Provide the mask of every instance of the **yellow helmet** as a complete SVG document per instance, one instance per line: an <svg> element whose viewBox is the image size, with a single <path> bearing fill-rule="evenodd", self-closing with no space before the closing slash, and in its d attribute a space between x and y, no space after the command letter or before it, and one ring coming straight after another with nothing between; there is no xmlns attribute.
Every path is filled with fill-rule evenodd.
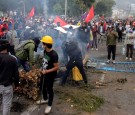
<svg viewBox="0 0 135 115"><path fill-rule="evenodd" d="M55 43L53 42L53 38L50 36L45 36L41 38L43 39L39 40L44 43L51 44Z"/></svg>

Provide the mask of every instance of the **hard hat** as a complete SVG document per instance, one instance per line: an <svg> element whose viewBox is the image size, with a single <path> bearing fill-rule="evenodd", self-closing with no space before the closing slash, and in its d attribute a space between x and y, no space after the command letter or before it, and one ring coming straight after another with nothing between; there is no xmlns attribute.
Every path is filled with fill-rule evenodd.
<svg viewBox="0 0 135 115"><path fill-rule="evenodd" d="M50 36L44 36L40 41L47 44L53 44L54 42L53 43L53 38Z"/></svg>

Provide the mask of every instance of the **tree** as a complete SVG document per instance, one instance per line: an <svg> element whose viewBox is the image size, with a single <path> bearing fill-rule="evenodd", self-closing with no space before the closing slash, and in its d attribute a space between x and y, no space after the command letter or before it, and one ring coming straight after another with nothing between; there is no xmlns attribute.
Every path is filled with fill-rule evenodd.
<svg viewBox="0 0 135 115"><path fill-rule="evenodd" d="M95 6L95 10L96 14L103 15L104 14L106 16L111 16L112 14L112 8L115 4L115 1L113 0L101 0L98 2L97 3Z"/></svg>
<svg viewBox="0 0 135 115"><path fill-rule="evenodd" d="M16 8L17 4L16 5L17 0L1 0L0 3L0 11L6 12L7 11L12 10Z"/></svg>
<svg viewBox="0 0 135 115"><path fill-rule="evenodd" d="M96 0L90 0L92 1L88 0L66 0L68 1L67 4L67 14L70 16L78 16L83 13L89 8L90 8L91 4ZM57 0L57 3L56 0L48 0L48 5L47 3L48 9L49 7L48 13L53 15L54 14L59 14L63 15L65 12L65 0Z"/></svg>
<svg viewBox="0 0 135 115"><path fill-rule="evenodd" d="M55 14L60 15L64 15L65 13L65 0L1 0L0 7L0 11L4 11L5 12L11 10L16 10L23 11L24 9L24 4L22 4L22 2L25 3L25 7L26 15L30 11L32 7L35 7L35 14L43 14L43 13L45 9L46 11L49 15L53 15ZM94 2L96 0L66 0L68 1L67 4L67 15L72 16L79 16L83 13L88 9L89 9ZM44 4L46 3L47 7L46 10Z"/></svg>

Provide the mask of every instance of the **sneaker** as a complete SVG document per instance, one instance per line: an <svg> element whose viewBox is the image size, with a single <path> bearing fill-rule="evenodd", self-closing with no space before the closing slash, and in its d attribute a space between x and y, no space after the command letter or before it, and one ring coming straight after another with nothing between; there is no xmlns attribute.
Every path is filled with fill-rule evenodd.
<svg viewBox="0 0 135 115"><path fill-rule="evenodd" d="M112 62L114 65L116 63L114 59Z"/></svg>
<svg viewBox="0 0 135 115"><path fill-rule="evenodd" d="M132 61L132 58L128 59L131 61Z"/></svg>
<svg viewBox="0 0 135 115"><path fill-rule="evenodd" d="M43 100L39 100L35 103L38 104L44 104L48 103L48 100L47 100L41 99Z"/></svg>
<svg viewBox="0 0 135 115"><path fill-rule="evenodd" d="M127 56L125 60L128 60L128 58Z"/></svg>
<svg viewBox="0 0 135 115"><path fill-rule="evenodd" d="M50 112L52 107L51 106L47 106L45 109L45 114L49 114Z"/></svg>
<svg viewBox="0 0 135 115"><path fill-rule="evenodd" d="M98 51L97 47L96 50Z"/></svg>
<svg viewBox="0 0 135 115"><path fill-rule="evenodd" d="M106 62L106 63L110 63L110 60L109 60L107 61Z"/></svg>

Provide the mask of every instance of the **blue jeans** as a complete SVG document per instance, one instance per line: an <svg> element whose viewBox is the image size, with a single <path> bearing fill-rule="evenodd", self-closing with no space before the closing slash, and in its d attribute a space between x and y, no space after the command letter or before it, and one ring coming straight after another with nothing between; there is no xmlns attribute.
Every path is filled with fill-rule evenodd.
<svg viewBox="0 0 135 115"><path fill-rule="evenodd" d="M22 66L26 72L29 72L30 71L30 67L27 63L27 61L22 60L17 57L19 67L21 64Z"/></svg>
<svg viewBox="0 0 135 115"><path fill-rule="evenodd" d="M0 94L2 94L2 112L3 114L1 115L10 115L10 110L13 96L13 89L12 85L6 87L2 85L0 85Z"/></svg>

